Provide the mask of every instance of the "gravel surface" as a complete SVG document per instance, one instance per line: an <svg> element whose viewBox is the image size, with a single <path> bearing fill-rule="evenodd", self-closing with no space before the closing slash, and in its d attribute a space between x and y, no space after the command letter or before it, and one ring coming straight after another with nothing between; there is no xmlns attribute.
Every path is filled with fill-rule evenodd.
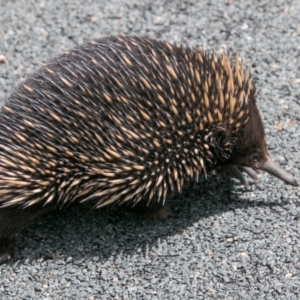
<svg viewBox="0 0 300 300"><path fill-rule="evenodd" d="M176 197L175 216L163 222L149 223L118 211L105 209L92 212L89 206L77 206L52 213L33 222L20 233L16 242L16 256L10 263L0 266L0 299L234 299L300 299L300 225L299 188L291 187L268 175L262 173L260 183L245 190L237 185L230 186L212 177L205 183L187 188L181 196ZM300 112L300 0L223 1L113 0L108 1L84 0L47 1L39 0L0 0L0 99L4 100L19 82L38 68L39 64L86 40L121 32L138 35L147 35L156 38L189 45L201 45L217 51L224 49L231 53L239 51L248 65L252 61L253 73L258 79L259 96L258 103L265 125L268 145L272 157L300 178L299 126Z"/></svg>

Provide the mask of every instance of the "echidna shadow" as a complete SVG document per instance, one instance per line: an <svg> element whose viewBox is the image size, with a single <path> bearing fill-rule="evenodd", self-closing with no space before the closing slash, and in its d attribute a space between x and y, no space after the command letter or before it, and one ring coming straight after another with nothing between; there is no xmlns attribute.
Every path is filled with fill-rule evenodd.
<svg viewBox="0 0 300 300"><path fill-rule="evenodd" d="M271 207L281 205L273 201L239 199L242 189L237 193L232 193L237 183L221 181L215 177L211 177L206 181L184 188L182 194L175 196L172 205L174 215L162 221L156 222L146 220L121 210L105 208L101 210L94 210L91 205L77 205L60 211L56 211L37 219L24 229L18 237L16 244L17 255L8 263L13 266L16 261L33 261L39 259L47 260L64 259L70 257L74 260L88 260L97 257L99 261L104 262L112 257L117 258L120 253L129 257L137 254L137 249L144 257L150 252L155 252L160 243L172 236L179 234L199 221L199 232L208 230L206 226L201 227L201 222L212 216L220 215L228 211L233 211L237 209L245 209L255 206ZM227 223L229 229L231 224Z"/></svg>

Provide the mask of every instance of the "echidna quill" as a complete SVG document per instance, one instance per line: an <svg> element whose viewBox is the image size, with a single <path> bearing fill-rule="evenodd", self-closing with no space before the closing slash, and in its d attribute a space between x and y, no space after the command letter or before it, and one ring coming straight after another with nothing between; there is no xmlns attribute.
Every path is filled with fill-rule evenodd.
<svg viewBox="0 0 300 300"><path fill-rule="evenodd" d="M249 70L245 72L238 56L233 63L225 54L220 56L200 50L185 48L145 38L122 36L108 37L91 42L63 54L44 66L36 73L19 86L2 107L0 126L0 258L3 262L12 256L12 238L19 229L30 220L50 210L63 207L75 202L95 201L96 208L111 205L121 206L142 213L163 218L168 210L168 201L174 193L180 193L185 183L198 180L213 171L238 178L242 183L247 184L241 172L244 171L257 182L256 170L263 170L292 185L297 185L296 180L272 161L267 152L263 124L256 105L256 89Z"/></svg>

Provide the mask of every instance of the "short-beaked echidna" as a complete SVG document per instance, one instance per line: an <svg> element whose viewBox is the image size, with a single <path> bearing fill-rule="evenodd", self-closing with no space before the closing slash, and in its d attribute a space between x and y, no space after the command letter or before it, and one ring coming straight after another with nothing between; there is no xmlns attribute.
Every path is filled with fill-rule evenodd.
<svg viewBox="0 0 300 300"><path fill-rule="evenodd" d="M246 73L238 55L232 63L227 55L218 55L197 49L186 48L146 38L121 36L109 37L90 42L63 54L44 66L19 86L2 107L0 125L0 260L4 261L12 257L12 237L26 222L47 211L76 202L94 201L97 208L109 205L117 205L155 216L164 216L171 195L180 193L185 183L195 181L213 171L238 178L243 184L247 183L240 171L244 171L257 181L256 170L264 170L290 184L297 185L296 180L269 159L265 141L263 124L256 105L256 90L249 69Z"/></svg>

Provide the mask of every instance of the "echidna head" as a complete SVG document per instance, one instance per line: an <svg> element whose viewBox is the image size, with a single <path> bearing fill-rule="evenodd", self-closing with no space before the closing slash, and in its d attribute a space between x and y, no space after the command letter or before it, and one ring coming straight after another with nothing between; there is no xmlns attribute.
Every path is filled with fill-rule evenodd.
<svg viewBox="0 0 300 300"><path fill-rule="evenodd" d="M233 165L247 172L254 181L259 181L254 171L263 170L291 185L298 185L297 181L292 175L288 173L273 161L269 156L267 149L263 124L258 110L254 101L249 108L249 120L240 131L237 136L231 158L226 162L231 166ZM235 177L243 176L240 174L236 174Z"/></svg>
<svg viewBox="0 0 300 300"><path fill-rule="evenodd" d="M260 169L264 165L268 158L267 146L266 146L264 129L262 121L257 108L254 103L250 103L249 112L249 119L247 123L242 128L239 132L234 146L233 155L230 160L234 164L252 168L255 169Z"/></svg>

